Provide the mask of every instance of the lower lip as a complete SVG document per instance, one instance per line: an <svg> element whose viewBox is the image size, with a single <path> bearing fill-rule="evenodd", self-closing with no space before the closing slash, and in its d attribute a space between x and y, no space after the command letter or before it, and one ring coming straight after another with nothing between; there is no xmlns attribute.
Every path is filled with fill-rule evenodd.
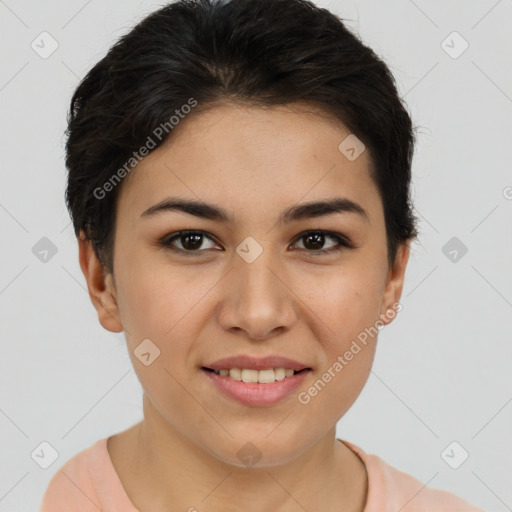
<svg viewBox="0 0 512 512"><path fill-rule="evenodd" d="M245 405L252 406L266 406L275 404L291 394L300 386L311 370L304 370L290 377L287 377L280 381L265 384L257 383L246 383L242 381L237 381L228 377L218 375L211 371L200 369L217 388L231 398Z"/></svg>

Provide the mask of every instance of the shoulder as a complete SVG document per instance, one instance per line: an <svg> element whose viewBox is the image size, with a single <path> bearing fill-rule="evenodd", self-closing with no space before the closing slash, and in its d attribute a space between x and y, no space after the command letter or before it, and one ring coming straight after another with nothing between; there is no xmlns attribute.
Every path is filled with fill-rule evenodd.
<svg viewBox="0 0 512 512"><path fill-rule="evenodd" d="M101 507L90 470L99 461L98 457L105 455L107 438L97 441L97 442L75 455L60 467L49 483L43 496L39 512L62 512L74 509L83 512L97 512Z"/></svg>
<svg viewBox="0 0 512 512"><path fill-rule="evenodd" d="M430 512L434 510L438 512L484 512L461 498L447 491L430 488L412 476L389 465L378 456L367 453L359 447L349 442L340 440L360 457L365 464L368 476L368 494L366 506L363 512L384 512L400 510L402 512Z"/></svg>

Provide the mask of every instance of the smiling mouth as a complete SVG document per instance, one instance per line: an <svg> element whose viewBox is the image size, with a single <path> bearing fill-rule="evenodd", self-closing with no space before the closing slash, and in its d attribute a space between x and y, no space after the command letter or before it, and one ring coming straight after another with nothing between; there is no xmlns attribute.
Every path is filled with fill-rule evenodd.
<svg viewBox="0 0 512 512"><path fill-rule="evenodd" d="M203 370L213 373L221 377L239 382L250 383L270 384L277 381L281 381L290 378L297 374L309 371L312 369L310 368L305 368L301 370L295 370L287 368L271 368L259 370L254 369L232 368L221 369L217 370L205 367L202 367Z"/></svg>

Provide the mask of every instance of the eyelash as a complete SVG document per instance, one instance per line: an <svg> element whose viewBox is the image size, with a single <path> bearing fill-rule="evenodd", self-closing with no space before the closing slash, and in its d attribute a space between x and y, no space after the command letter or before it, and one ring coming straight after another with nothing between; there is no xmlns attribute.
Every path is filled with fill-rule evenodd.
<svg viewBox="0 0 512 512"><path fill-rule="evenodd" d="M337 245L328 249L311 250L305 249L297 249L309 253L308 256L312 256L336 253L344 249L353 249L357 247L349 241L346 237L338 233L324 230L310 230L300 233L294 240L294 244L312 234L320 234L337 241ZM186 250L177 248L171 244L173 241L187 235L203 235L210 239L216 243L213 237L208 235L207 232L199 230L184 230L167 235L158 241L158 244L169 250L181 253L187 256L194 256L199 253L205 252L205 250Z"/></svg>

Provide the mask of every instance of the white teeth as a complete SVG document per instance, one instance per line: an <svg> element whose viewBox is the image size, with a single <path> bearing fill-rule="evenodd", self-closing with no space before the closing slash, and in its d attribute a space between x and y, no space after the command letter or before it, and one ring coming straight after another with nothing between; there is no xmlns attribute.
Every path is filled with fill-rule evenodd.
<svg viewBox="0 0 512 512"><path fill-rule="evenodd" d="M254 383L258 382L259 374L260 373L262 373L257 370L247 369L242 369L241 374L241 378L243 382L250 383Z"/></svg>
<svg viewBox="0 0 512 512"><path fill-rule="evenodd" d="M275 379L279 381L284 379L286 376L286 370L282 368L276 368L278 369L274 369Z"/></svg>
<svg viewBox="0 0 512 512"><path fill-rule="evenodd" d="M256 374L257 372L257 381L260 383L271 383L275 381L275 373L273 369L269 369L265 370L255 371ZM243 370L242 374L243 376L243 373L247 370Z"/></svg>
<svg viewBox="0 0 512 512"><path fill-rule="evenodd" d="M280 381L287 377L293 376L295 372L293 369L278 368L261 370L233 368L229 369L213 370L216 374L224 377L228 377L234 380L241 381L248 383L272 383L276 381Z"/></svg>
<svg viewBox="0 0 512 512"><path fill-rule="evenodd" d="M229 373L229 377L235 380L240 381L242 380L241 374L241 370L239 369L231 369L227 372Z"/></svg>

